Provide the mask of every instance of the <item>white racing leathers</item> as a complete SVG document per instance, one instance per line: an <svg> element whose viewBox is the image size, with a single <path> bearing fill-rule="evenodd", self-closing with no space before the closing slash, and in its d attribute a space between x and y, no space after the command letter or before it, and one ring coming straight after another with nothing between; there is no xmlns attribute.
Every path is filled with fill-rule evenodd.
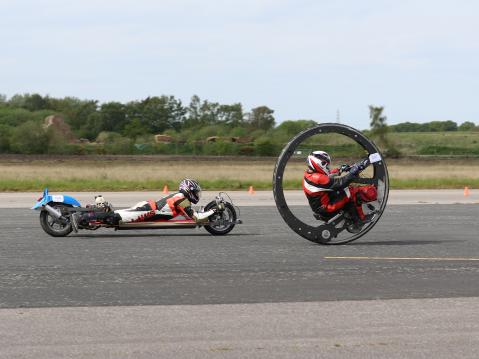
<svg viewBox="0 0 479 359"><path fill-rule="evenodd" d="M216 211L212 210L204 212L197 212L192 209L190 201L185 197L183 193L179 192L167 196L157 201L150 200L140 202L129 208L115 211L121 218L121 222L123 223L146 222L160 220L168 220L176 217L181 216L195 220L197 222L204 222Z"/></svg>

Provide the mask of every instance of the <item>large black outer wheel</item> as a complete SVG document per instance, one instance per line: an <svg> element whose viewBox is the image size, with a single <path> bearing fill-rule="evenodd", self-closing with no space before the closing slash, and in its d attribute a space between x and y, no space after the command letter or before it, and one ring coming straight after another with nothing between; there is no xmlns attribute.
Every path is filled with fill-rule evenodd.
<svg viewBox="0 0 479 359"><path fill-rule="evenodd" d="M210 234L215 235L224 235L230 232L235 226L237 218L236 211L233 205L227 202L224 202L225 207L224 211L213 214L210 218L213 221L219 222L217 224L205 225L204 227ZM216 202L212 201L205 206L204 210L207 211L215 207L216 207Z"/></svg>
<svg viewBox="0 0 479 359"><path fill-rule="evenodd" d="M379 150L373 142L356 129L345 125L333 123L324 123L304 131L295 136L283 149L276 163L273 178L273 189L274 197L279 213L291 229L298 234L306 239L319 244L342 244L351 242L361 237L371 230L378 221L386 207L389 191L389 179L386 164ZM365 225L359 233L353 233L345 238L335 238L335 229L334 225L324 223L317 226L312 226L305 223L295 216L289 208L284 196L283 187L283 178L285 169L289 160L299 145L312 136L327 133L334 133L343 135L349 137L362 147L369 155L377 153L381 156L381 161L372 164L373 168L373 178L360 178L354 183L363 184L374 184L378 190L378 199L379 207L376 213L370 222Z"/></svg>
<svg viewBox="0 0 479 359"><path fill-rule="evenodd" d="M71 224L69 220L67 222L63 222L51 216L45 209L40 212L40 223L44 231L48 234L54 237L62 237L66 236L72 232L72 228ZM49 203L51 204L49 205L56 209L61 211L64 215L69 213L66 209L68 206L60 204Z"/></svg>

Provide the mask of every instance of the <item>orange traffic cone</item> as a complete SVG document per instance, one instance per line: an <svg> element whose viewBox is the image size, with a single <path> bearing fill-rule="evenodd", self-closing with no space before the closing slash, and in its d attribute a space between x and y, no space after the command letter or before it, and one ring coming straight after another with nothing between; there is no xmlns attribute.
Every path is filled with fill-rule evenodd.
<svg viewBox="0 0 479 359"><path fill-rule="evenodd" d="M255 190L254 190L253 186L249 186L249 188L248 192L250 195L254 195L255 194Z"/></svg>
<svg viewBox="0 0 479 359"><path fill-rule="evenodd" d="M468 187L467 185L464 189L464 196L466 197L470 195L470 192Z"/></svg>
<svg viewBox="0 0 479 359"><path fill-rule="evenodd" d="M163 189L163 194L168 194L169 192L168 187L166 184Z"/></svg>

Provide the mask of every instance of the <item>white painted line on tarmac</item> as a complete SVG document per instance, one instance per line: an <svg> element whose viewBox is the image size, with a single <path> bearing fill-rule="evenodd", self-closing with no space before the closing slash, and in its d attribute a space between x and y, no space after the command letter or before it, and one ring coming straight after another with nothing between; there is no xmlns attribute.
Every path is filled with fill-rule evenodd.
<svg viewBox="0 0 479 359"><path fill-rule="evenodd" d="M424 261L479 261L479 258L474 258L452 257L370 257L366 256L362 257L356 256L335 256L333 257L323 257L323 259L329 259L333 260L336 259L359 260L401 260L405 261L409 260Z"/></svg>

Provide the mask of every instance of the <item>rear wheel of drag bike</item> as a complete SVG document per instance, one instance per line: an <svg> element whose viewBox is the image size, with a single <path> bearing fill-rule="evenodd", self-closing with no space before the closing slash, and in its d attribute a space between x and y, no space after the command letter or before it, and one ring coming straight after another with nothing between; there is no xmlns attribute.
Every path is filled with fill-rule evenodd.
<svg viewBox="0 0 479 359"><path fill-rule="evenodd" d="M235 208L229 202L224 202L225 208L222 212L219 211L209 217L212 224L205 225L204 227L210 234L215 235L224 235L230 232L235 226L236 221L237 217ZM205 206L204 210L207 211L217 206L216 202L212 201Z"/></svg>
<svg viewBox="0 0 479 359"><path fill-rule="evenodd" d="M54 217L46 210L42 210L40 214L40 223L44 231L48 234L54 237L62 237L66 236L72 232L72 227L71 223L69 219L58 219ZM64 216L68 215L67 206L62 204L50 204L50 206L57 210L59 210Z"/></svg>

